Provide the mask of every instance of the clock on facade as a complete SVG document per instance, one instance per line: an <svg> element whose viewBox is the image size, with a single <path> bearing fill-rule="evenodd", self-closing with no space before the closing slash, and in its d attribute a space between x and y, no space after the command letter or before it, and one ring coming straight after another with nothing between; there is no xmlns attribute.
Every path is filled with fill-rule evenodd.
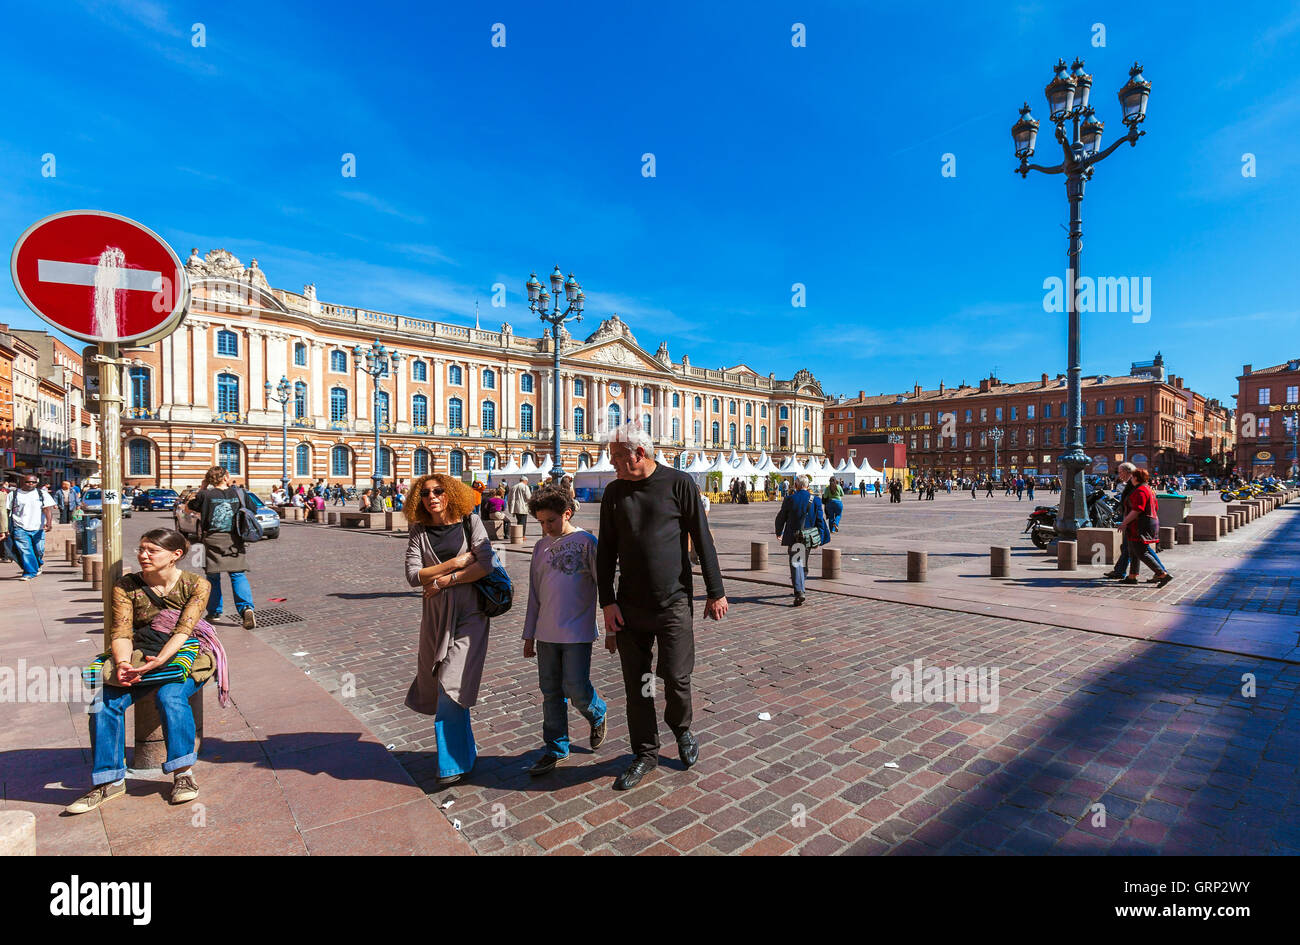
<svg viewBox="0 0 1300 945"><path fill-rule="evenodd" d="M616 396L621 393L621 385L617 382L611 382L609 385L609 389L610 393Z"/></svg>

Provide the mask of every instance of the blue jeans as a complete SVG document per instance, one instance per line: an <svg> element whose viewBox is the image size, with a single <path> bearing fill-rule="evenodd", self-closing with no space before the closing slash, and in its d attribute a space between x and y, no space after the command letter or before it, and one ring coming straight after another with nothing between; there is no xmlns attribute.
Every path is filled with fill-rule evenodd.
<svg viewBox="0 0 1300 945"><path fill-rule="evenodd" d="M805 596L805 574L808 549L800 543L795 545L787 546L792 586L796 596ZM796 549L798 549L801 561L796 561Z"/></svg>
<svg viewBox="0 0 1300 945"><path fill-rule="evenodd" d="M164 731L167 757L162 770L167 773L192 765L197 759L195 748L196 727L189 700L203 685L188 678L180 682L172 682L156 686L134 686L127 688L105 685L98 695L90 716L89 725L93 759L92 784L97 785L118 781L126 776L124 711L138 698L147 698L154 693Z"/></svg>
<svg viewBox="0 0 1300 945"><path fill-rule="evenodd" d="M1157 575L1166 571L1156 552L1156 546L1139 540L1125 539L1125 553L1123 559L1128 567L1130 574L1136 575L1140 569L1140 563L1145 562ZM1118 563L1115 570L1121 570Z"/></svg>
<svg viewBox="0 0 1300 945"><path fill-rule="evenodd" d="M251 587L246 571L228 572L237 610L241 616L246 610L254 607ZM208 603L208 618L221 616L223 608L223 599L221 581L221 572L210 572L206 574L211 587L211 591Z"/></svg>
<svg viewBox="0 0 1300 945"><path fill-rule="evenodd" d="M434 726L435 731L439 777L447 777L468 772L473 768L477 755L472 729L469 710L455 703L440 686Z"/></svg>
<svg viewBox="0 0 1300 945"><path fill-rule="evenodd" d="M21 568L23 576L32 577L42 567L45 541L45 533L43 529L29 530L13 524L12 534L14 554Z"/></svg>
<svg viewBox="0 0 1300 945"><path fill-rule="evenodd" d="M841 499L832 498L824 501L829 526L832 531L837 531L839 521L843 513L843 503Z"/></svg>
<svg viewBox="0 0 1300 945"><path fill-rule="evenodd" d="M553 643L538 641L536 647L539 684L543 697L543 736L548 753L564 758L569 752L568 719L567 702L571 702L575 708L594 728L604 720L607 707L589 679L593 643Z"/></svg>

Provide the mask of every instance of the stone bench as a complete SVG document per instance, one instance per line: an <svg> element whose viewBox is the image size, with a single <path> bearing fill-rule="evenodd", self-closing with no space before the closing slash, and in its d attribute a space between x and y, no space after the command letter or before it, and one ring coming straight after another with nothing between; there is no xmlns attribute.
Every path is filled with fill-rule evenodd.
<svg viewBox="0 0 1300 945"><path fill-rule="evenodd" d="M387 526L386 513L381 512L377 513L355 511L338 512L340 526L347 528L372 529L383 529Z"/></svg>

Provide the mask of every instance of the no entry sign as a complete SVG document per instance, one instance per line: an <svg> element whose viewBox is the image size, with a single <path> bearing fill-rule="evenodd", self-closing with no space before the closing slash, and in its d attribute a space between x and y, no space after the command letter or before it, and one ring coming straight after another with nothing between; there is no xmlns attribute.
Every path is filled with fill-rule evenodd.
<svg viewBox="0 0 1300 945"><path fill-rule="evenodd" d="M149 342L168 335L183 316L188 300L188 281L181 261L167 243L149 229L125 217L101 211L77 210L48 216L27 229L17 241L11 259L12 278L19 295L38 316L65 333L90 342Z"/></svg>

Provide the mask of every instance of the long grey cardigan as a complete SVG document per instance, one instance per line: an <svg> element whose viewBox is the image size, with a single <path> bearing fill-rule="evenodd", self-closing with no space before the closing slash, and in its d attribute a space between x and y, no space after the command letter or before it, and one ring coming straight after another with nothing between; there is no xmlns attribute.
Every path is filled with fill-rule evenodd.
<svg viewBox="0 0 1300 945"><path fill-rule="evenodd" d="M416 712L429 715L436 714L439 686L459 705L469 709L476 703L488 645L489 621L479 608L477 592L473 585L457 583L430 598L424 598L417 659L417 673L404 703ZM430 532L423 524L411 523L408 529L408 544L405 559L406 578L413 587L420 587L419 570L441 562L434 552ZM489 571L493 565L493 550L484 527L478 515L470 515L473 552L477 563ZM468 549L463 539L458 555Z"/></svg>

